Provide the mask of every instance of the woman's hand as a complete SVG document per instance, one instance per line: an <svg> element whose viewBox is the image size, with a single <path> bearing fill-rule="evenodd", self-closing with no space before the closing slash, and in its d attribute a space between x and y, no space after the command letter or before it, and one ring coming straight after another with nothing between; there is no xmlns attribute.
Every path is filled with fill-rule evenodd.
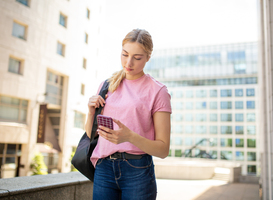
<svg viewBox="0 0 273 200"><path fill-rule="evenodd" d="M98 131L99 135L106 139L107 140L115 144L119 144L125 142L130 142L131 136L135 133L132 131L118 120L114 119L113 120L119 127L119 129L117 130L113 130L103 126L97 127L99 128Z"/></svg>
<svg viewBox="0 0 273 200"><path fill-rule="evenodd" d="M95 95L90 98L89 99L88 103L89 113L90 115L94 115L95 113L95 109L99 107L100 106L104 107L105 103L105 100L99 95ZM106 99L108 95L106 93L105 99Z"/></svg>

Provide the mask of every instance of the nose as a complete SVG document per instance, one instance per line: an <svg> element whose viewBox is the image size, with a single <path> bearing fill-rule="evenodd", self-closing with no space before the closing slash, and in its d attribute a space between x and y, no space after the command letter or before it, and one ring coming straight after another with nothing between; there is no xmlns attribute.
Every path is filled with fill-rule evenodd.
<svg viewBox="0 0 273 200"><path fill-rule="evenodd" d="M129 57L127 61L127 65L128 67L132 67L133 65L133 61L132 57Z"/></svg>

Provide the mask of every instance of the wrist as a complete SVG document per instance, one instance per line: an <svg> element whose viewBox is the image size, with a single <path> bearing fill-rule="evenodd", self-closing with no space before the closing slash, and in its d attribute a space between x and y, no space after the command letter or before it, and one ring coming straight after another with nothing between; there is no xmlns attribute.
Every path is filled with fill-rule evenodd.
<svg viewBox="0 0 273 200"><path fill-rule="evenodd" d="M134 141L136 141L136 138L138 134L132 131L130 131L130 133L129 142L133 144Z"/></svg>

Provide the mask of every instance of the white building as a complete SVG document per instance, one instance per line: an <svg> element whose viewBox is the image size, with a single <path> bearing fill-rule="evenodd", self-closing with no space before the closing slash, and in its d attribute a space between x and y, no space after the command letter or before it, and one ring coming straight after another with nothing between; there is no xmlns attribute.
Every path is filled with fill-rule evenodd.
<svg viewBox="0 0 273 200"><path fill-rule="evenodd" d="M177 157L197 157L231 161L242 164L242 174L259 174L260 162L259 150L258 95L259 95L257 74L258 64L258 42L206 46L159 50L154 52L150 62L147 64L146 71L158 80L166 84L172 97L172 121L170 156Z"/></svg>
<svg viewBox="0 0 273 200"><path fill-rule="evenodd" d="M96 1L80 0L74 1L64 0L60 1L46 0L41 1L35 0L1 0L0 5L0 124L0 178L30 175L30 163L35 153L40 151L44 154L46 163L49 171L68 172L71 166L70 162L71 152L76 146L84 131L85 116L88 111L87 106L88 98L96 92L99 84L96 80L96 71L100 66L98 61L100 56L99 51L99 46L101 42L101 28L103 21L103 7L104 1ZM45 138L41 144L37 143L38 132ZM39 113L47 111L47 115L40 115L40 122L38 131ZM46 104L46 110L40 112L40 105Z"/></svg>

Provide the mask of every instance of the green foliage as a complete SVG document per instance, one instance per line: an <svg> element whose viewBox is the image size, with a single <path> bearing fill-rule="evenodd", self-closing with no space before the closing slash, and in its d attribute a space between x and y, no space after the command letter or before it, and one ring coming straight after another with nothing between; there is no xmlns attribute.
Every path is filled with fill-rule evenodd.
<svg viewBox="0 0 273 200"><path fill-rule="evenodd" d="M34 158L32 160L31 166L30 166L33 173L32 175L45 175L49 173L47 171L48 169L44 162L44 158L42 154L40 153L36 153Z"/></svg>
<svg viewBox="0 0 273 200"><path fill-rule="evenodd" d="M73 165L72 163L71 166L71 171L78 171ZM72 151L70 161L71 161L74 156L75 152L76 151Z"/></svg>

